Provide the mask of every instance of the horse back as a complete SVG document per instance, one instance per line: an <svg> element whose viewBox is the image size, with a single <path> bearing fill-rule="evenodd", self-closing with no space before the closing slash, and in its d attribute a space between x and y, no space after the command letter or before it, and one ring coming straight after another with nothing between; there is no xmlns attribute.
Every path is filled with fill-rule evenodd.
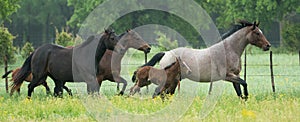
<svg viewBox="0 0 300 122"><path fill-rule="evenodd" d="M51 74L50 75L55 79L63 81L68 80L72 80L72 50L74 49L69 49L56 45L50 44L46 44L36 49L36 50L32 58L31 67L32 65L32 73L38 77L40 77Z"/></svg>

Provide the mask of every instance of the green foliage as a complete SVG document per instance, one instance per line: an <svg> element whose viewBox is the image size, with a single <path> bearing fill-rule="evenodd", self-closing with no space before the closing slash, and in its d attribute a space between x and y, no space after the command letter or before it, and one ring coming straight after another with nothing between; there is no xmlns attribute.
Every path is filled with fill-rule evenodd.
<svg viewBox="0 0 300 122"><path fill-rule="evenodd" d="M24 59L28 57L34 50L34 49L33 45L29 42L26 42L24 46L23 46L21 51L21 55Z"/></svg>
<svg viewBox="0 0 300 122"><path fill-rule="evenodd" d="M164 34L158 31L159 32L155 32L158 36L158 38L156 40L158 41L158 45L161 49L162 51L166 51L171 50L178 47L178 43L177 40L172 40L169 38Z"/></svg>
<svg viewBox="0 0 300 122"><path fill-rule="evenodd" d="M282 34L283 40L283 47L285 48L289 51L294 52L298 52L300 49L300 24L298 23L292 23L286 22L284 26Z"/></svg>
<svg viewBox="0 0 300 122"><path fill-rule="evenodd" d="M271 22L274 21L279 21L283 20L285 16L291 13L296 12L300 9L298 0L287 0L283 1L277 0L276 1L272 0L254 0L256 1L248 0L242 0L238 1L234 0L200 0L196 0L199 4L203 6L206 11L211 14L218 14L217 19L218 27L220 28L227 27L232 23L239 19L244 19L250 21L259 21L263 23L262 25L265 25L270 26Z"/></svg>
<svg viewBox="0 0 300 122"><path fill-rule="evenodd" d="M72 8L67 6L67 0L23 0L19 2L19 3L21 7L16 13L11 16L13 23L5 23L9 28L9 30L15 34L15 32L18 36L17 40L15 41L15 45L22 46L24 45L25 41L30 40L35 47L41 45L45 43L52 43L53 39L55 35L55 27L61 28L66 26L66 21L68 20L72 13Z"/></svg>
<svg viewBox="0 0 300 122"><path fill-rule="evenodd" d="M15 12L16 12L19 7L20 7L18 3L21 0L1 0L0 3L0 23L1 23L5 20L9 20L9 16Z"/></svg>
<svg viewBox="0 0 300 122"><path fill-rule="evenodd" d="M4 27L0 27L0 52L1 50L0 55L0 64L3 64L4 62L4 60L3 60L5 56L7 56L8 62L11 63L15 63L16 60L15 55L16 49L13 45L13 39L15 38L8 30L8 29Z"/></svg>
<svg viewBox="0 0 300 122"><path fill-rule="evenodd" d="M56 30L56 37L55 42L56 44L61 45L65 47L67 46L71 46L74 45L74 39L72 34L70 33L69 33L63 29L60 33L59 33L57 29Z"/></svg>
<svg viewBox="0 0 300 122"><path fill-rule="evenodd" d="M104 1L105 0L90 0L86 1L80 0L67 0L67 5L72 7L74 8L74 12L70 19L68 20L67 25L68 25L74 29L77 30L81 27L81 23L82 24L84 20L94 8Z"/></svg>

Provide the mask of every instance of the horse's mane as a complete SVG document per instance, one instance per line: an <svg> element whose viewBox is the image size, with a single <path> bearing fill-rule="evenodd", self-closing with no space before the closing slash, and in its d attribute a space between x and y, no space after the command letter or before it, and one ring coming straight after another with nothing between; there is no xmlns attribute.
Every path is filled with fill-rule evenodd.
<svg viewBox="0 0 300 122"><path fill-rule="evenodd" d="M173 62L173 63L164 68L164 70L166 70L170 68L175 64L177 63L175 62Z"/></svg>
<svg viewBox="0 0 300 122"><path fill-rule="evenodd" d="M253 23L251 23L245 20L241 20L237 21L239 24L234 24L229 31L225 33L221 36L222 40L228 37L239 30L245 27L249 26L253 26Z"/></svg>

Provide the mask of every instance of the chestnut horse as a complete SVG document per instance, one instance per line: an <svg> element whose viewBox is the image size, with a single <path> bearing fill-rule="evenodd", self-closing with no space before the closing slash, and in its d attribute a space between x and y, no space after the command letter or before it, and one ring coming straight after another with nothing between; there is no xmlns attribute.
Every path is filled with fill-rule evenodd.
<svg viewBox="0 0 300 122"><path fill-rule="evenodd" d="M151 48L148 43L143 40L138 33L132 30L128 30L127 33L122 34L120 37L119 43L123 43L122 44L124 48L125 49L118 53L112 53L114 52L110 50L106 50L105 55L104 53L103 57L99 63L99 72L97 75L97 79L101 87L102 81L107 80L118 83L118 85L117 90L119 87L119 83L123 83L123 87L119 94L122 95L123 95L127 85L127 81L123 78L120 76L121 66L121 61L125 54L128 49L129 48L133 48L142 51L146 54L150 52Z"/></svg>
<svg viewBox="0 0 300 122"><path fill-rule="evenodd" d="M181 77L181 71L183 71L187 73L185 74L190 74L191 72L190 68L179 58L176 58L176 62L175 62L168 66L163 69L158 69L154 68L151 66L145 66L138 69L136 73L137 80L135 85L130 89L130 95L134 95L137 92L139 92L141 87L150 85L152 83L158 85L158 87L156 88L154 93L152 97L154 98L158 95L161 94L162 99L163 97L163 92L170 93L171 95L175 93L175 90L178 83Z"/></svg>

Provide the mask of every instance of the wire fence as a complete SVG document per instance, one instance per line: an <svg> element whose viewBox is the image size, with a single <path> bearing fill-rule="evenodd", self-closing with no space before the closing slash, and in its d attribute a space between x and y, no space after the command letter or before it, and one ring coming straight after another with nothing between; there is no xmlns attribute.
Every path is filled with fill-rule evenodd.
<svg viewBox="0 0 300 122"><path fill-rule="evenodd" d="M299 71L295 73L291 72L287 73L278 72L274 72L274 68L278 70L282 69L287 68L295 70L300 70L300 51L299 49L298 56L298 61L296 64L295 62L291 63L274 63L273 60L277 57L273 55L272 51L271 50L269 54L267 53L261 53L249 54L245 49L245 52L242 58L243 62L243 72L242 70L241 75L243 74L245 82L247 79L247 77L270 77L270 78L272 85L273 92L275 92L275 87L276 77L292 77L299 78L300 80L300 72L299 74L295 74L299 72ZM122 61L122 66L132 67L136 67L136 68L144 63L154 55L157 53L151 53L147 55L149 56L144 56L143 53L135 53L131 52L126 55L132 56L134 55L139 57L140 58L144 57L144 59L144 61L140 62L133 61L129 63L123 63ZM264 55L265 58L268 54L269 56L268 62L258 63L249 62L249 57L254 55ZM5 70L3 71L6 72L8 70L14 69L21 66L23 64L15 65L17 64L12 65L8 65L7 62L3 65L0 65L0 68ZM247 71L252 70L257 70L257 68L269 69L270 70L269 74L257 74L250 72L250 73ZM5 87L8 93L8 80L6 77L5 81L5 85L0 85L0 87L4 88ZM69 87L74 87L77 85L72 85ZM252 57L250 57L250 58L254 58Z"/></svg>

